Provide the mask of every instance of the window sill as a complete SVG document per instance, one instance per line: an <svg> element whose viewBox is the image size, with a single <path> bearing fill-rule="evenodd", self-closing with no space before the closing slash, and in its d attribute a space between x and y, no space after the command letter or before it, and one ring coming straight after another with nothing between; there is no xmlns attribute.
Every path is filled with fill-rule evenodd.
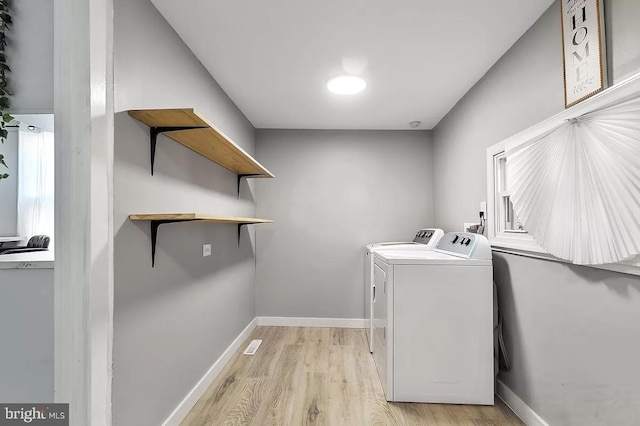
<svg viewBox="0 0 640 426"><path fill-rule="evenodd" d="M572 263L562 259L557 258L551 255L539 245L536 242L529 234L514 234L508 235L500 235L490 240L492 251L551 261L570 264ZM640 276L640 255L634 258L614 264L592 265L575 265L580 266L607 270L632 275Z"/></svg>

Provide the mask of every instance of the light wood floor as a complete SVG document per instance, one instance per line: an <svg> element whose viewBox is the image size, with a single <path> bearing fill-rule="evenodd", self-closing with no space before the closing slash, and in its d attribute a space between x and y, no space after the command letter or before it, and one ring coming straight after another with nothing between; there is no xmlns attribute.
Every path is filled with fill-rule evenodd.
<svg viewBox="0 0 640 426"><path fill-rule="evenodd" d="M182 425L254 425L258 426L315 425L342 426L377 425L383 426L402 425L522 425L519 419L496 397L496 406L473 406L430 404L388 403L385 399L372 357L368 350L365 331L360 329L277 327L258 327L187 416ZM251 339L263 339L257 354L252 356L241 354Z"/></svg>

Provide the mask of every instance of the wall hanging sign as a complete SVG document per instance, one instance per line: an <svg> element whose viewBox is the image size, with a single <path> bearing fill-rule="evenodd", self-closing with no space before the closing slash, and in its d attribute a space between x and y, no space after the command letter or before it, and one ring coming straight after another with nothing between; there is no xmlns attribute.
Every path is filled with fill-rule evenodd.
<svg viewBox="0 0 640 426"><path fill-rule="evenodd" d="M606 87L606 69L604 31L603 0L561 0L564 75L565 107L568 108L597 93Z"/></svg>

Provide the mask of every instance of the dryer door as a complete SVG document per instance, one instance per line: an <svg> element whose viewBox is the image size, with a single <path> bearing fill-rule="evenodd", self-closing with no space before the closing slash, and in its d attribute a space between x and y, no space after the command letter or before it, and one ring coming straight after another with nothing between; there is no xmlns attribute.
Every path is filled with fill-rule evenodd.
<svg viewBox="0 0 640 426"><path fill-rule="evenodd" d="M374 300L374 342L373 353L377 371L385 394L389 401L391 397L389 393L390 389L387 382L389 375L387 360L388 362L387 335L387 276L386 271L375 263L373 272L374 278L374 289L375 293Z"/></svg>
<svg viewBox="0 0 640 426"><path fill-rule="evenodd" d="M373 286L373 267L374 255L370 250L366 249L365 252L365 276L364 289L365 287L364 303L365 319L367 323L366 331L369 344L369 348L370 352L373 352L373 334L374 330L373 323L373 297L374 293Z"/></svg>
<svg viewBox="0 0 640 426"><path fill-rule="evenodd" d="M377 265L374 265L374 273L373 290L374 294L373 298L374 330L374 334L376 334L376 340L380 340L386 347L386 306L387 302L386 283L386 274L384 270Z"/></svg>

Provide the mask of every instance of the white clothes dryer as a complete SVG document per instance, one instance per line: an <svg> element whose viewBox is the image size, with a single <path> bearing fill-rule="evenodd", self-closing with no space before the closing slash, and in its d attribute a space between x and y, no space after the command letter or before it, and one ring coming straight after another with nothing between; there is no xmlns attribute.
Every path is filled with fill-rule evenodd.
<svg viewBox="0 0 640 426"><path fill-rule="evenodd" d="M366 332L369 345L370 352L374 352L373 326L374 316L373 308L375 293L373 278L374 258L373 253L380 250L419 250L433 250L440 239L444 234L443 229L433 228L424 228L417 232L412 242L387 242L370 244L365 247L365 276L364 285L365 289L364 302L365 318L367 322Z"/></svg>
<svg viewBox="0 0 640 426"><path fill-rule="evenodd" d="M448 233L441 238L434 251L401 251L383 250L374 253L374 280L376 291L374 307L374 359L387 401L494 405L493 300L493 281L491 248L486 238L478 234L464 233Z"/></svg>

